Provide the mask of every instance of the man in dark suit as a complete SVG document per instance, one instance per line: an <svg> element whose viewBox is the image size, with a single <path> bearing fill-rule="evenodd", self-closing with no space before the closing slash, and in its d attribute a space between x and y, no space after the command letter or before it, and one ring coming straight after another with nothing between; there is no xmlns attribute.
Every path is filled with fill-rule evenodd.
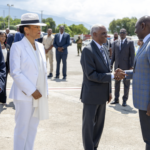
<svg viewBox="0 0 150 150"><path fill-rule="evenodd" d="M7 41L6 41L9 46L11 47L12 43L14 42L14 37L11 33L10 35L10 31L8 27L6 30L7 37Z"/></svg>
<svg viewBox="0 0 150 150"><path fill-rule="evenodd" d="M55 36L53 45L56 49L56 58L57 64L56 73L56 77L54 78L59 78L60 70L60 63L62 59L63 67L63 79L66 79L67 73L67 56L68 52L67 48L70 44L70 35L64 32L64 26L60 26L60 33L56 34Z"/></svg>
<svg viewBox="0 0 150 150"><path fill-rule="evenodd" d="M93 41L87 46L84 48L81 57L81 64L83 72L83 79L81 95L81 100L83 103L83 119L82 134L83 140L84 150L97 150L98 145L102 134L104 123L105 117L106 101L110 102L112 98L111 89L111 81L114 77L116 79L120 79L124 78L125 74L122 72L117 72L117 70L114 74L110 72L110 70L109 57L107 53L107 49L103 46L103 43L105 43L107 39L107 32L105 27L101 25L94 25L91 30L91 33Z"/></svg>
<svg viewBox="0 0 150 150"><path fill-rule="evenodd" d="M120 32L120 36L121 40L118 40L114 41L113 46L113 52L111 62L111 66L113 66L114 61L115 63L115 69L119 68L123 70L126 70L133 69L134 59L135 55L135 51L133 41L128 40L126 37L127 34L126 29L121 29ZM122 106L126 106L127 105L126 102L128 98L129 93L130 81L125 79L123 80L124 86L124 93ZM122 81L115 81L115 98L113 102L110 104L115 104L119 103L119 98L120 86L120 82Z"/></svg>
<svg viewBox="0 0 150 150"><path fill-rule="evenodd" d="M24 36L24 34L22 33L20 33L19 27L17 27L17 31L19 31L15 34L14 41L14 42L18 42L22 40Z"/></svg>
<svg viewBox="0 0 150 150"><path fill-rule="evenodd" d="M0 44L0 93L3 92L4 92L5 84L6 80L5 82L6 76L6 68L3 56L1 46Z"/></svg>

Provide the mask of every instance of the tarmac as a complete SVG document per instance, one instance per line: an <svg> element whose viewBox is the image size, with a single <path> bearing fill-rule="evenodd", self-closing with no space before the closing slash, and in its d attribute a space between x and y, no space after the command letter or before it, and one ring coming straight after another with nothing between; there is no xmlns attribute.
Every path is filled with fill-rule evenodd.
<svg viewBox="0 0 150 150"><path fill-rule="evenodd" d="M35 142L34 150L83 150L82 137L82 111L83 105L80 100L80 95L83 76L82 73L82 69L80 63L80 56L77 56L76 44L71 45L73 46L69 46L68 53L67 66L67 79L62 81L62 70L60 70L60 79L53 79L55 78L48 79L49 91L49 113L50 117L49 120L41 121L40 122ZM107 104L105 124L102 136L100 141L98 150L145 150L145 144L143 141L140 126L138 110L134 108L133 104L132 95L132 84L131 82L129 98L127 102L128 106L126 107L122 107L123 84L122 82L120 93L120 104L113 105ZM14 118L15 114L15 109L13 104L13 100L8 98L7 105L0 104L0 150L13 150L13 135L15 124ZM9 96L10 89L13 82L13 79L8 75L7 90L7 95ZM53 49L54 57L54 70L53 74L55 77L56 68L55 49ZM113 97L114 99L114 81L112 81L112 85ZM49 64L48 69L47 73L49 73Z"/></svg>

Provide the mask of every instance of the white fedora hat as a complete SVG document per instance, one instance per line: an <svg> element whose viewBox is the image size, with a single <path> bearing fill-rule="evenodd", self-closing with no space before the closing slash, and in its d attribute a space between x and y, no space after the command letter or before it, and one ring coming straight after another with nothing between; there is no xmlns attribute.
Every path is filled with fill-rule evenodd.
<svg viewBox="0 0 150 150"><path fill-rule="evenodd" d="M37 14L33 13L25 13L27 14L23 14L21 17L21 24L15 25L18 26L31 25L43 26L47 26L45 25L47 24L41 23L40 24L39 17Z"/></svg>

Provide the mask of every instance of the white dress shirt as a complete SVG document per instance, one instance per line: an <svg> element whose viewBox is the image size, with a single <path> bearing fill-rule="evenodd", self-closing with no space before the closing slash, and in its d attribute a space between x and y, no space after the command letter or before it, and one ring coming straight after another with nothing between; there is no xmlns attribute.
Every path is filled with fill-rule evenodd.
<svg viewBox="0 0 150 150"><path fill-rule="evenodd" d="M2 49L2 51L5 63L7 60L7 52L6 48L4 49Z"/></svg>
<svg viewBox="0 0 150 150"><path fill-rule="evenodd" d="M144 43L150 38L150 34L149 34L143 39L143 43Z"/></svg>
<svg viewBox="0 0 150 150"><path fill-rule="evenodd" d="M64 33L61 34L60 32L60 37L59 42L61 42L62 38Z"/></svg>
<svg viewBox="0 0 150 150"><path fill-rule="evenodd" d="M104 46L99 44L94 40L93 40L97 46L99 50L102 49L100 48ZM114 79L114 74L112 72L111 77L111 79ZM100 52L101 52L102 51L100 51ZM107 61L108 61L108 60L107 59Z"/></svg>
<svg viewBox="0 0 150 150"><path fill-rule="evenodd" d="M120 51L121 49L121 43L124 44L124 43L126 39L126 38L122 40L120 40Z"/></svg>

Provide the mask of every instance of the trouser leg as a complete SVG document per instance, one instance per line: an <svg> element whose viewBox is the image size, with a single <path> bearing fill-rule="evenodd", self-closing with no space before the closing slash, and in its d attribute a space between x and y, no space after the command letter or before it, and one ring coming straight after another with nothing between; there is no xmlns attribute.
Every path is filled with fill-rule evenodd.
<svg viewBox="0 0 150 150"><path fill-rule="evenodd" d="M53 73L53 51L51 49L49 52L49 59L50 69L50 73Z"/></svg>
<svg viewBox="0 0 150 150"><path fill-rule="evenodd" d="M37 118L33 118L32 116L34 109L32 105L32 101L22 101L14 100L14 103L16 111L15 116L15 120L16 124L14 132L14 150L33 150L34 142L37 131L37 127L39 123L39 120Z"/></svg>
<svg viewBox="0 0 150 150"><path fill-rule="evenodd" d="M104 105L101 105L98 107L95 119L95 124L93 136L94 146L94 148L97 148L102 134L105 120L105 114L106 108L106 104L102 104Z"/></svg>
<svg viewBox="0 0 150 150"><path fill-rule="evenodd" d="M79 56L79 46L77 44L77 50Z"/></svg>
<svg viewBox="0 0 150 150"><path fill-rule="evenodd" d="M79 49L82 54L82 47L80 45Z"/></svg>
<svg viewBox="0 0 150 150"><path fill-rule="evenodd" d="M61 56L60 54L56 54L57 67L56 70L56 76L59 76L60 72L60 68Z"/></svg>
<svg viewBox="0 0 150 150"><path fill-rule="evenodd" d="M129 93L130 84L130 80L123 79L124 87L124 93L123 100L126 101L127 101Z"/></svg>
<svg viewBox="0 0 150 150"><path fill-rule="evenodd" d="M118 100L119 100L120 90L120 82L122 81L116 81L115 79L115 99Z"/></svg>
<svg viewBox="0 0 150 150"><path fill-rule="evenodd" d="M140 119L141 129L143 137L143 139L146 144L146 148L144 149L149 150L150 150L150 117L146 115L146 111L139 110L139 115Z"/></svg>
<svg viewBox="0 0 150 150"><path fill-rule="evenodd" d="M98 144L103 130L105 114L105 108L106 104L102 105L92 105L84 104L83 107L83 117L82 132L82 136L83 140L84 150L94 150L97 146L98 148Z"/></svg>
<svg viewBox="0 0 150 150"><path fill-rule="evenodd" d="M67 75L67 54L63 54L62 57L63 68L62 69L63 76L66 77Z"/></svg>

